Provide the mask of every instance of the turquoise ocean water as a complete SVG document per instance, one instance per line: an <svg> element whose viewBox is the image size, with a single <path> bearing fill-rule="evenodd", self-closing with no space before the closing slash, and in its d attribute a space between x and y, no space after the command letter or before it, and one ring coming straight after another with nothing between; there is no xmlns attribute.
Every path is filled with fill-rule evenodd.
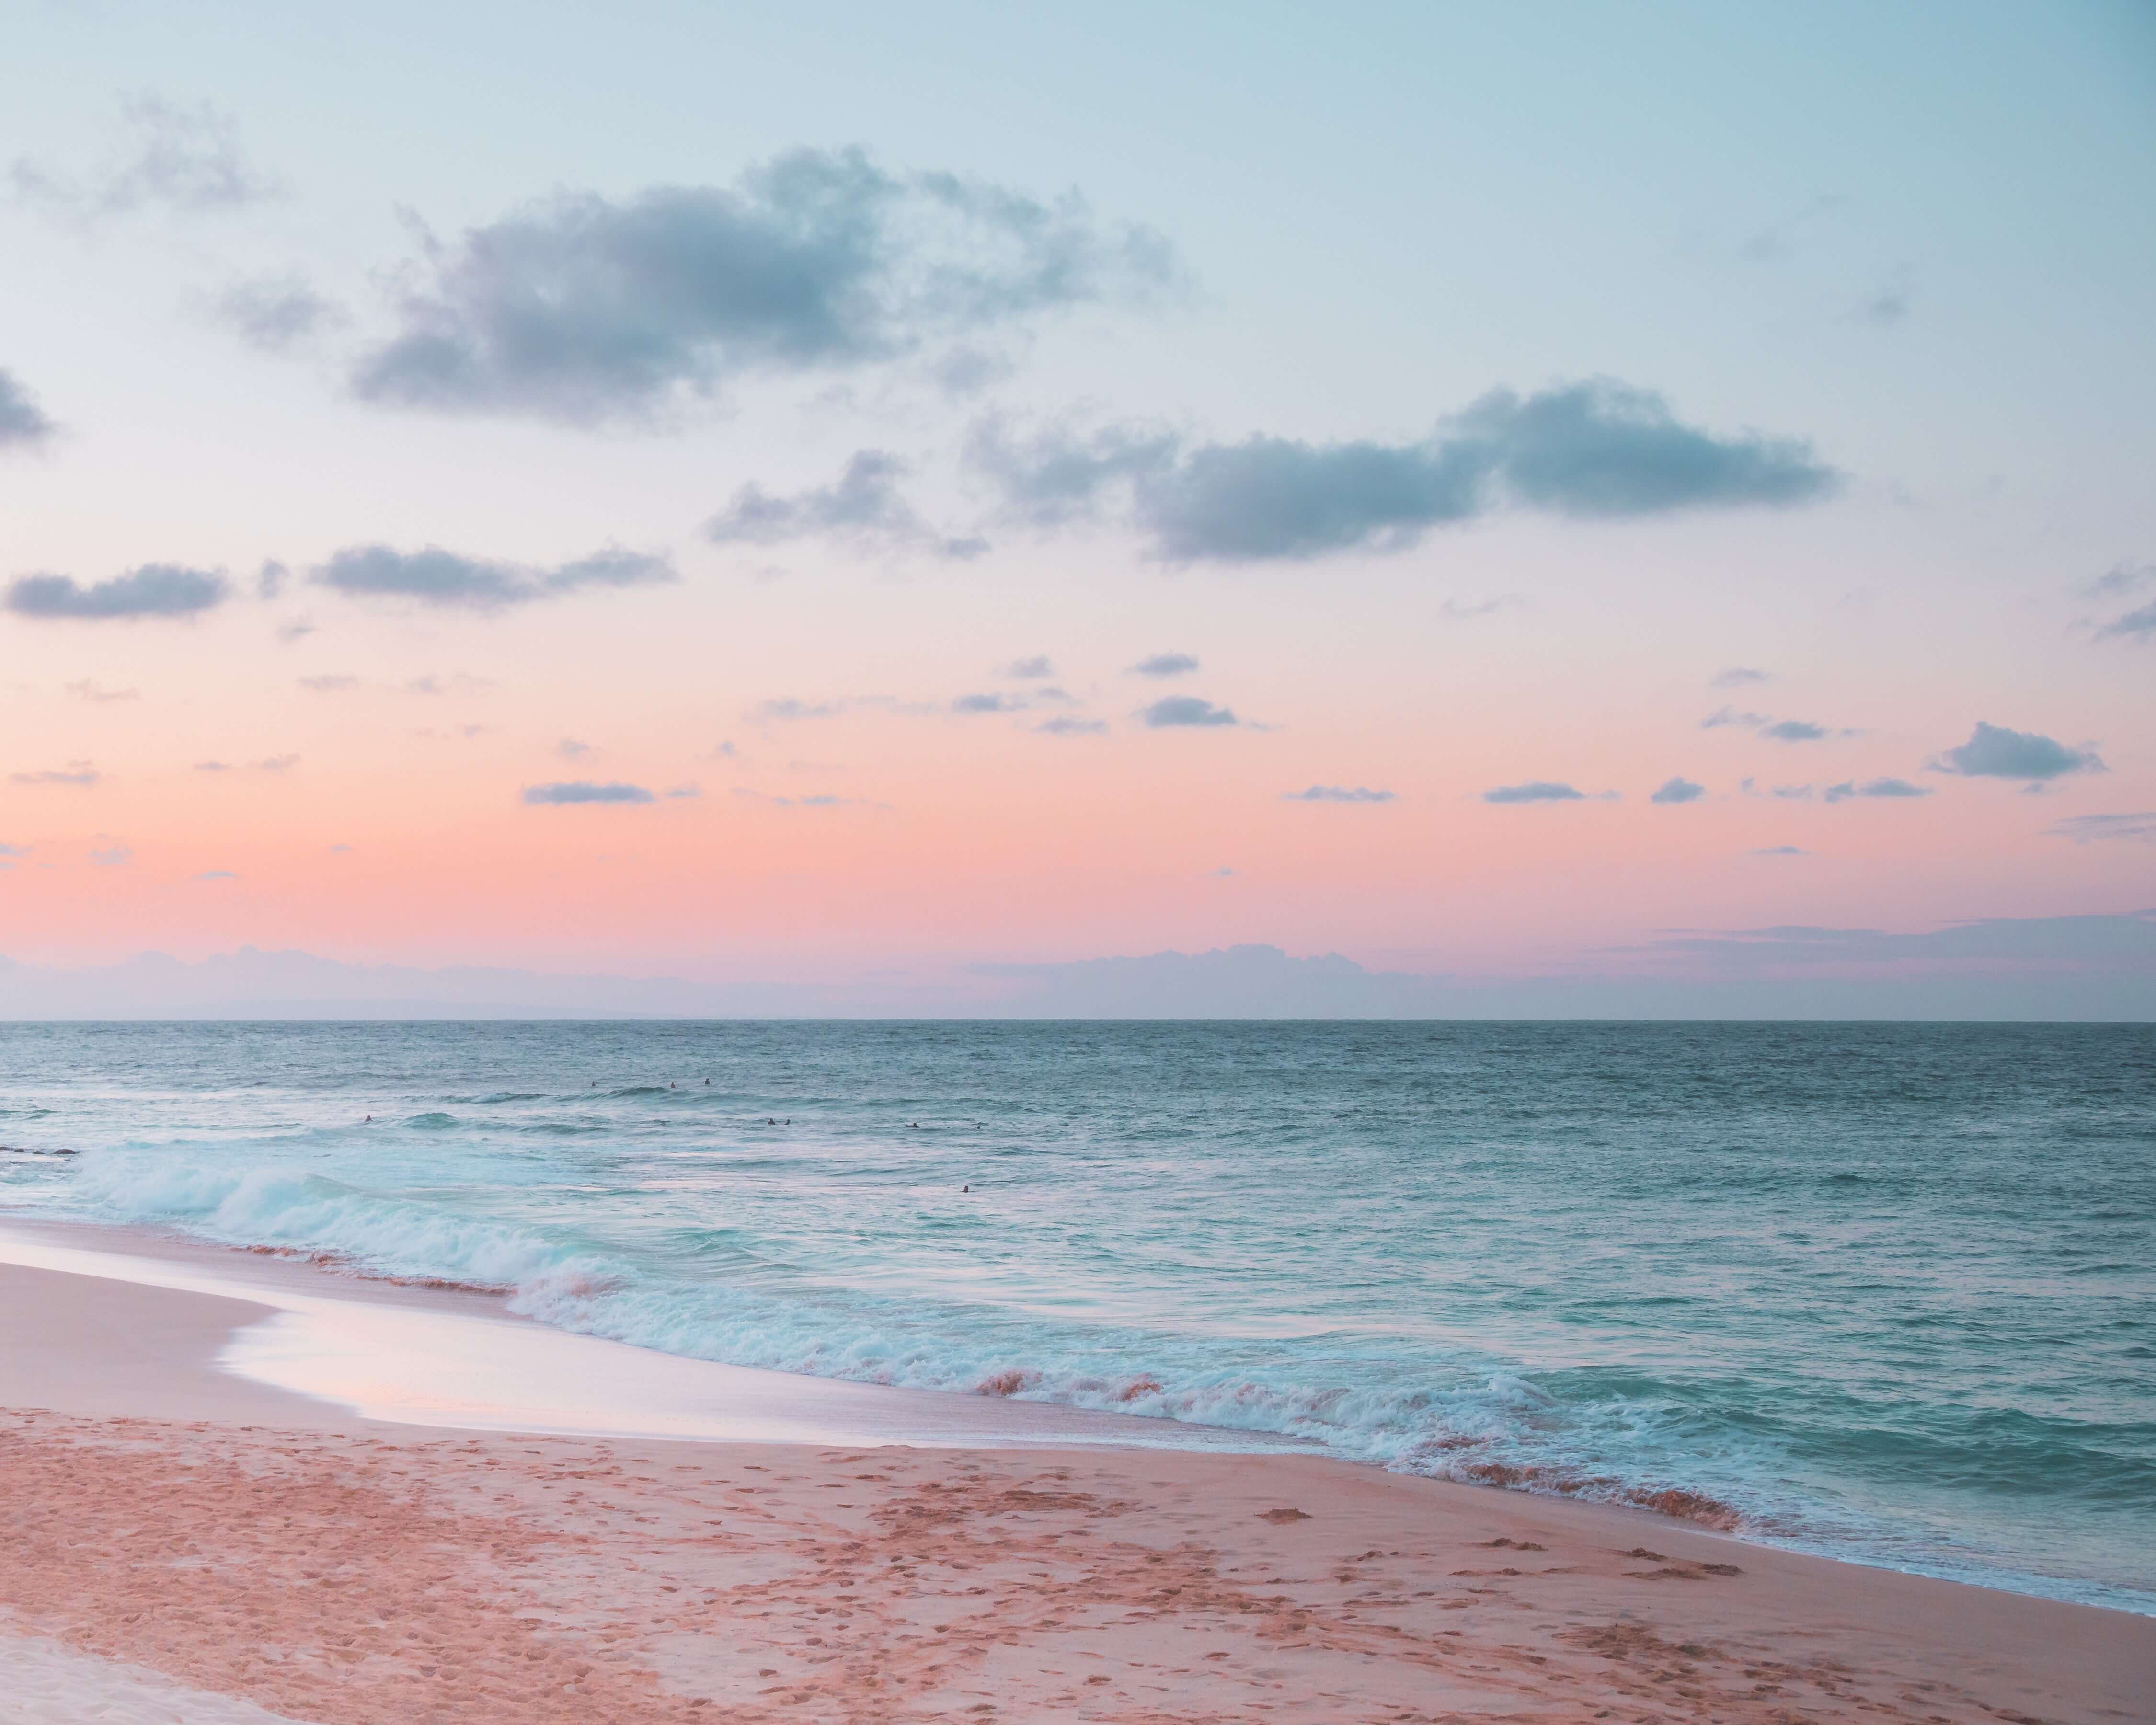
<svg viewBox="0 0 2156 1725"><path fill-rule="evenodd" d="M1416 1472L1678 1507L1748 1535L1835 1555L2143 1612L2156 1612L2156 1030L2144 1025L992 1024L8 1024L0 1042L0 1206L318 1255L345 1270L498 1286L541 1321L689 1355L847 1378L1043 1399L1318 1439L1347 1456Z"/></svg>

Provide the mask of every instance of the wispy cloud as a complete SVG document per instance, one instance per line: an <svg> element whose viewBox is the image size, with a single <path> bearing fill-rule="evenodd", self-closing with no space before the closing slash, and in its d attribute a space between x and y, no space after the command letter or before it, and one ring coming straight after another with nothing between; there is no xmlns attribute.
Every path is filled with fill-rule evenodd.
<svg viewBox="0 0 2156 1725"><path fill-rule="evenodd" d="M1053 736L1100 735L1106 732L1109 727L1104 721L1066 716L1050 718L1032 727L1035 732Z"/></svg>
<svg viewBox="0 0 2156 1725"><path fill-rule="evenodd" d="M667 557L611 548L547 569L467 557L432 546L408 553L378 543L341 550L312 572L312 580L349 597L403 598L433 607L488 613L594 588L614 588L671 583L679 578Z"/></svg>
<svg viewBox="0 0 2156 1725"><path fill-rule="evenodd" d="M110 867L125 866L133 860L134 853L131 847L124 845L110 845L101 847L93 847L90 854L90 860L94 865Z"/></svg>
<svg viewBox="0 0 2156 1725"><path fill-rule="evenodd" d="M42 573L18 577L7 585L4 608L18 616L40 620L122 620L192 618L216 607L228 597L231 585L221 573L163 564L146 565L104 581L83 587L69 576Z"/></svg>
<svg viewBox="0 0 2156 1725"><path fill-rule="evenodd" d="M300 347L314 336L346 321L341 309L314 290L301 276L288 275L254 278L231 284L213 300L211 310L215 320L234 331L248 346L265 352L284 354Z"/></svg>
<svg viewBox="0 0 2156 1725"><path fill-rule="evenodd" d="M223 869L213 869L198 873L189 878L197 881L211 881L236 880L239 877L235 871Z"/></svg>
<svg viewBox="0 0 2156 1725"><path fill-rule="evenodd" d="M951 703L951 712L959 715L1004 714L1025 711L1030 704L1024 697L998 693L973 693L956 697Z"/></svg>
<svg viewBox="0 0 2156 1725"><path fill-rule="evenodd" d="M360 680L355 675L339 674L323 674L302 676L295 680L296 685L315 693L329 693L347 691L358 686Z"/></svg>
<svg viewBox="0 0 2156 1725"><path fill-rule="evenodd" d="M652 793L644 787L622 783L562 782L525 787L521 798L526 805L546 806L649 803L655 800Z"/></svg>
<svg viewBox="0 0 2156 1725"><path fill-rule="evenodd" d="M1686 803L1697 800L1704 795L1704 787L1680 777L1672 777L1650 795L1650 803L1659 804L1673 804Z"/></svg>
<svg viewBox="0 0 2156 1725"><path fill-rule="evenodd" d="M28 786L46 785L88 788L100 783L102 776L90 761L69 762L64 768L18 772L10 774L11 783Z"/></svg>
<svg viewBox="0 0 2156 1725"><path fill-rule="evenodd" d="M963 341L1077 304L1150 296L1173 286L1178 274L1168 242L1147 228L1101 224L1075 194L1051 202L952 173L888 172L859 150L798 150L751 169L730 187L657 187L626 198L564 193L445 242L431 238L398 307L399 331L363 357L352 380L361 396L380 403L444 411L529 415L577 424L655 416L685 396L707 395L747 375L827 372L898 359L939 341Z"/></svg>
<svg viewBox="0 0 2156 1725"><path fill-rule="evenodd" d="M2071 748L2045 735L2015 731L1979 721L1968 742L1944 751L1929 763L1932 770L1968 776L2010 778L2042 783L2076 772L2105 770L2103 763L2091 747Z"/></svg>
<svg viewBox="0 0 2156 1725"><path fill-rule="evenodd" d="M1528 603L1524 597L1515 593L1505 593L1471 603L1447 598L1440 604L1440 615L1449 621L1471 621L1494 615L1507 610L1526 608Z"/></svg>
<svg viewBox="0 0 2156 1725"><path fill-rule="evenodd" d="M234 208L280 195L281 186L245 161L232 118L209 104L185 107L147 93L128 100L121 110L121 135L101 162L89 169L70 172L28 157L16 158L8 172L16 200L75 220L93 220L157 208L185 213L205 213Z"/></svg>
<svg viewBox="0 0 2156 1725"><path fill-rule="evenodd" d="M58 428L44 411L31 392L8 370L0 367L0 450L33 448L48 442Z"/></svg>
<svg viewBox="0 0 2156 1725"><path fill-rule="evenodd" d="M2123 841L2156 844L2156 810L2129 813L2097 814L2064 818L2044 829L2044 835L2066 839L2076 844L2112 841Z"/></svg>
<svg viewBox="0 0 2156 1725"><path fill-rule="evenodd" d="M1810 854L1799 847L1789 844L1774 846L1756 848L1748 854L1758 856L1799 856Z"/></svg>
<svg viewBox="0 0 2156 1725"><path fill-rule="evenodd" d="M1314 784L1301 791L1283 793L1281 799L1294 802L1336 803L1383 803L1396 800L1395 793L1389 789L1373 789L1362 786L1350 787Z"/></svg>
<svg viewBox="0 0 2156 1725"><path fill-rule="evenodd" d="M907 464L888 452L865 449L855 453L835 483L780 496L752 483L740 487L726 510L706 524L705 535L715 543L767 546L819 536L850 542L862 548L890 551L917 550L947 559L963 561L979 556L989 547L978 536L947 536L932 529L897 490L897 483L910 470Z"/></svg>
<svg viewBox="0 0 2156 1725"><path fill-rule="evenodd" d="M2156 563L2138 566L2120 565L2092 584L2088 590L2090 598L2115 598L2135 594L2156 587ZM2096 639L2125 639L2144 642L2156 638L2156 599L2153 599L2112 619L2095 630Z"/></svg>
<svg viewBox="0 0 2156 1725"><path fill-rule="evenodd" d="M95 704L106 704L131 701L139 698L139 691L134 688L114 689L105 688L90 679L69 682L64 685L65 692L80 700Z"/></svg>
<svg viewBox="0 0 2156 1725"><path fill-rule="evenodd" d="M1194 656L1179 652L1170 651L1152 654L1128 668L1132 673L1153 678L1167 678L1194 672L1200 668L1200 661Z"/></svg>
<svg viewBox="0 0 2156 1725"><path fill-rule="evenodd" d="M1729 727L1751 729L1761 738L1789 743L1802 742L1858 735L1854 730L1830 727L1810 720L1791 719L1778 720L1768 715L1724 706L1700 721L1700 729L1706 730Z"/></svg>
<svg viewBox="0 0 2156 1725"><path fill-rule="evenodd" d="M1055 666L1047 655L1036 655L1013 661L1004 668L1004 674L1015 680L1038 680L1053 677L1055 674Z"/></svg>
<svg viewBox="0 0 2156 1725"><path fill-rule="evenodd" d="M1742 666L1733 666L1724 669L1710 680L1709 686L1718 689L1729 689L1771 681L1771 674L1757 669Z"/></svg>

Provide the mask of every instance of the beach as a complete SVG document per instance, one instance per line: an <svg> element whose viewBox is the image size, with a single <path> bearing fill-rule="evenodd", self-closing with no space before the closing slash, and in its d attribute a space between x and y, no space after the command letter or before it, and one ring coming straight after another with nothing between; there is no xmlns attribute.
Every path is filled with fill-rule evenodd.
<svg viewBox="0 0 2156 1725"><path fill-rule="evenodd" d="M1411 1477L1312 1454L1118 1446L1114 1415L1032 1432L1032 1412L991 1398L939 1397L955 1423L929 1441L789 1442L531 1433L387 1420L229 1368L248 1337L312 1298L388 1313L512 1324L459 1291L397 1287L267 1259L84 1230L8 1228L0 1291L13 1318L0 1350L7 1539L0 1543L1 1673L15 1672L16 1717L309 1721L779 1719L1826 1719L2124 1721L2144 1717L2156 1667L2156 1620L1773 1550L1644 1511ZM918 1419L901 1393L849 1384L889 1429ZM754 1394L779 1394L785 1374L758 1373ZM155 1284L218 1279L234 1292ZM840 1418L805 1394L804 1419Z"/></svg>

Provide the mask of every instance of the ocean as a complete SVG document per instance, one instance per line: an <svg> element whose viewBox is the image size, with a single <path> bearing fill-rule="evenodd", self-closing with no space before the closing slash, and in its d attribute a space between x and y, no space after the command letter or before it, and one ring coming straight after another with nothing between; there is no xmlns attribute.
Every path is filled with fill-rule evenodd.
<svg viewBox="0 0 2156 1725"><path fill-rule="evenodd" d="M1342 1456L1411 1472L1661 1507L1775 1544L2061 1599L2156 1614L2156 1029L2143 1025L1651 1024L631 1023L15 1024L0 1029L0 1207L311 1256L346 1272L498 1286L542 1322L699 1358L831 1377L1055 1402L1319 1440Z"/></svg>

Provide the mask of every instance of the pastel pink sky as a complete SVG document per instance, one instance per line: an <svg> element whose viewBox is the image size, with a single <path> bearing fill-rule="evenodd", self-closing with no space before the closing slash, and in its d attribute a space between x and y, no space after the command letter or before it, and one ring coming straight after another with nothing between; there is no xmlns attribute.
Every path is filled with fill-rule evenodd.
<svg viewBox="0 0 2156 1725"><path fill-rule="evenodd" d="M1575 967L1670 927L1868 927L2132 911L2156 903L2156 848L2096 818L2156 811L2156 628L2102 629L2156 598L2146 220L2156 119L2147 39L2108 10L1994 18L1948 50L1999 85L1990 108L1915 80L1934 44L1912 24L1859 49L1814 21L1618 49L1586 33L1560 51L1517 32L1375 8L1354 44L1289 19L1224 49L1235 76L1122 115L1089 105L1084 73L1115 65L1111 17L1045 56L1034 25L952 8L881 85L875 48L643 6L609 44L539 21L507 64L465 45L474 100L369 150L341 126L367 74L418 99L439 73L383 18L355 25L345 64L294 28L221 64L132 16L101 38L54 11L0 73L1 157L44 176L0 211L0 364L47 427L0 444L1 583L57 572L85 588L147 564L220 574L228 596L192 616L0 616L0 953L44 963L288 945L353 960L815 981L1259 941L1394 969L1517 976ZM757 162L860 141L894 175L944 168L1049 200L1075 187L1098 229L1142 222L1173 251L1173 292L1096 297L872 360L670 383L613 418L363 399L356 382L426 266L397 208L415 208L445 248L568 187L629 205L649 187L730 186ZM1137 499L1049 526L1024 520L969 450L988 426L1152 426L1199 452L1252 438L1411 451L1493 389L1545 391L1619 378L1718 449L1778 439L1835 480L1792 502L1726 495L1600 512L1506 502L1370 531L1316 555L1168 557ZM373 544L545 572L609 547L664 558L678 578L476 609L338 591L316 577L341 549ZM828 488L860 449L896 452L912 520L991 547L964 559L883 529L709 537L744 485L783 501ZM141 141L144 89L184 117L167 141L238 151L259 187L217 204L96 200ZM761 70L743 112L706 123L693 84L628 79L668 29ZM2058 743L2082 764L2036 780L1933 770L1982 721ZM235 333L234 284L305 281L326 310L277 351ZM541 124L547 94L588 53L610 65L575 136ZM968 112L936 41L964 37L984 81L1024 87ZM1180 694L1231 709L1235 725L1149 726L1139 710ZM649 802L533 804L532 786L634 784ZM1578 800L1490 803L1488 791L1538 781L1575 787ZM1200 64L1203 18L1177 17L1162 52ZM1758 75L1773 86L1765 137L1730 90ZM1389 49L1429 71L1356 85ZM1199 662L1170 679L1131 668L1171 649ZM1311 786L1390 793L1383 801L1294 800ZM1455 113L1440 64L1480 69ZM1926 795L1827 797L1888 778ZM1679 95L1646 120L1632 97L1665 83ZM1827 734L1779 742L1764 727L1794 718Z"/></svg>

